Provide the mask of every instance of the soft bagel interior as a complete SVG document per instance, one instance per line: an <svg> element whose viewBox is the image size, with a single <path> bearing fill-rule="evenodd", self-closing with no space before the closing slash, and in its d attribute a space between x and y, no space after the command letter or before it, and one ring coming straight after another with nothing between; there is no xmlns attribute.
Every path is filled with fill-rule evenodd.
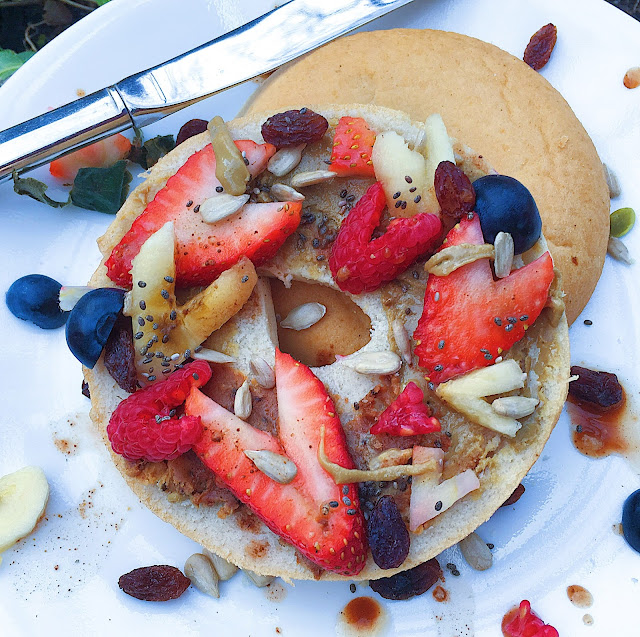
<svg viewBox="0 0 640 637"><path fill-rule="evenodd" d="M540 403L534 414L522 420L523 427L512 440L471 423L439 402L433 393L428 399L446 429L452 432L452 450L459 450L461 464L471 462L480 478L481 487L435 519L420 534L412 534L409 557L398 570L380 570L370 558L357 580L385 577L428 560L470 533L491 516L514 490L540 454L558 418L567 393L569 370L568 330L564 313L557 324L546 309L523 339L510 350L507 356L514 358L528 375L527 388L538 395ZM292 579L345 579L337 574L313 568L292 546L283 542L243 506L228 516L220 505L198 507L188 499L175 501L153 480L141 480L137 468L112 452L114 463L142 502L164 520L195 541L241 567L257 572ZM209 338L207 345L236 357L235 369L243 376L248 376L251 357L260 356L272 364L277 343L276 321L268 279L261 278L249 301L238 314ZM419 279L410 271L376 292L349 297L371 321L370 339L360 351L398 350L390 325L397 316L409 317L407 328L411 334L421 312L426 276L421 267ZM98 244L105 258L159 190L192 153L209 143L206 133L187 140L158 162L144 182L134 190ZM338 362L313 369L333 397L351 446L367 438L354 424L356 416L353 406L375 388L389 383L380 377L359 374ZM263 271L265 275L280 277L286 282L295 279L314 285L334 286L326 262L320 262L299 247L293 236ZM334 127L341 115L363 116L374 131L394 130L417 146L422 139L423 127L397 111L370 105L314 106ZM84 370L92 396L91 416L110 450L106 429L112 411L127 394L117 386L100 360L93 370ZM304 193L319 208L336 208L337 193L345 187L359 196L365 189L362 180L335 179L336 183L313 186ZM238 119L228 124L234 138L263 142L259 128L267 116L263 114ZM489 171L482 158L460 144L455 145L457 157L467 171ZM326 154L326 140L306 152L299 170L316 168ZM411 380L426 385L418 367L405 365L398 380L400 384ZM102 263L90 282L97 287L111 285ZM213 383L220 369L214 365Z"/></svg>

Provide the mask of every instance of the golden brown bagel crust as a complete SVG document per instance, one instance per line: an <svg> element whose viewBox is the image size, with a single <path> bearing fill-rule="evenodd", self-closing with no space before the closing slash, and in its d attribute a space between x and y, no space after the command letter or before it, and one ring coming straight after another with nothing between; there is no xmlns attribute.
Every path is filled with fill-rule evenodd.
<svg viewBox="0 0 640 637"><path fill-rule="evenodd" d="M571 325L591 297L603 267L609 231L609 197L602 166L592 141L562 96L540 75L519 59L492 45L461 34L429 30L396 29L360 33L335 41L274 72L242 110L242 114L278 109L291 105L326 103L368 103L402 110L415 120L422 121L433 112L441 113L450 135L482 153L498 172L517 178L530 189L538 205L543 221L543 230L556 264L563 274L567 318Z"/></svg>
<svg viewBox="0 0 640 637"><path fill-rule="evenodd" d="M568 330L564 313L557 327L551 327L549 311L545 310L523 339L506 355L515 358L537 383L537 394L541 403L534 414L522 420L523 426L514 439L492 436L496 444L476 468L480 476L480 488L434 519L424 532L411 535L410 555L399 569L381 570L369 559L363 571L354 579L363 580L385 577L430 559L467 535L489 518L519 484L541 452L559 416L567 393L569 372ZM138 480L131 464L111 452L114 462L130 487L147 507L193 540L244 568L263 574L275 574L287 579L313 579L316 574L289 544L282 542L257 519L247 526L240 510L224 518L218 516L219 506L195 506L189 501L171 502L161 487ZM247 362L252 352L273 358L272 334L268 331L275 320L269 317L270 287L261 280L246 306L208 341L210 345ZM98 243L105 258L154 196L190 155L209 142L204 133L185 142L159 161L143 184L134 190L110 227ZM92 370L84 369L92 400L91 416L110 450L106 429L112 411L127 394L119 388L103 366L102 358ZM365 117L375 130L394 130L409 137L417 135L420 129L405 114L374 106L348 105L344 106L312 106L334 123L343 114ZM325 383L345 390L333 392L337 411L342 416L352 388L339 371L328 366L320 369ZM261 142L260 125L268 115L263 114L229 122L229 127L236 139L248 138ZM478 426L467 423L461 415L448 411L432 393L430 397L447 430L458 427L457 444L464 444L465 436L459 427L477 430ZM381 291L352 298L374 311L380 306ZM111 285L102 263L93 275L91 283L97 286ZM425 383L418 368L405 366L402 381L413 379ZM393 350L395 345L386 331L378 327L376 337ZM410 288L403 296L421 307L424 288L419 298ZM327 580L344 580L342 576L324 570L320 577ZM306 280L320 279L320 269L306 270ZM388 325L389 316L374 316L371 324ZM321 154L309 152L317 163L327 154L324 149ZM406 272L407 285L417 284L411 272ZM340 191L335 183L331 191Z"/></svg>

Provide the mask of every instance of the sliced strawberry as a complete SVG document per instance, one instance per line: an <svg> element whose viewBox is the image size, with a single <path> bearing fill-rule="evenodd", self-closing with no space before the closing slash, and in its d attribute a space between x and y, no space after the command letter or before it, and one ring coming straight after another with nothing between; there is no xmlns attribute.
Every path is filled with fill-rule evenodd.
<svg viewBox="0 0 640 637"><path fill-rule="evenodd" d="M51 175L57 178L70 182L74 180L80 168L89 167L104 167L109 166L126 157L131 147L131 142L121 134L116 134L64 156L51 162L49 168Z"/></svg>
<svg viewBox="0 0 640 637"><path fill-rule="evenodd" d="M373 163L371 157L376 136L363 118L343 117L339 120L334 136L330 170L340 175L347 176L375 177Z"/></svg>
<svg viewBox="0 0 640 637"><path fill-rule="evenodd" d="M200 458L233 493L263 519L266 525L321 567L345 575L355 575L365 566L366 546L363 515L360 510L356 485L337 485L319 463L317 455L321 425L325 427L325 450L330 460L349 468L354 467L347 450L345 437L332 401L323 385L307 367L277 349L275 370L279 420L279 438L251 427L194 388L186 402L186 414L200 416L206 430L194 449ZM298 471L293 481L287 484L277 483L256 468L243 451L265 449L287 456L296 464Z"/></svg>
<svg viewBox="0 0 640 637"><path fill-rule="evenodd" d="M429 406L423 402L424 395L422 390L413 382L409 382L405 388L397 397L381 414L378 420L370 429L371 434L387 434L401 436L419 435L441 431L441 425L438 419L432 416Z"/></svg>
<svg viewBox="0 0 640 637"><path fill-rule="evenodd" d="M356 294L375 290L384 283L392 280L401 273L418 257L426 252L432 247L440 232L441 222L437 215L424 213L408 218L400 218L392 220L384 234L379 238L371 240L374 231L379 224L382 213L386 205L385 193L380 181L371 186L344 220L332 248L329 264L334 279L341 290Z"/></svg>
<svg viewBox="0 0 640 637"><path fill-rule="evenodd" d="M430 381L439 383L477 368L493 364L497 358L523 337L526 330L538 317L545 304L553 277L553 264L550 253L546 252L538 259L515 271L505 278L494 281L489 259L481 259L459 268L447 276L428 275L423 314L414 333L415 352ZM445 246L464 244L483 244L484 240L478 216L474 214L471 219L467 216L448 233Z"/></svg>
<svg viewBox="0 0 640 637"><path fill-rule="evenodd" d="M198 212L200 204L206 199L216 196L220 183L215 175L215 157L210 144L200 151L192 155L148 205L144 212L139 216L106 261L108 276L119 285L130 288L132 261L147 238L167 222L174 221L177 242L176 259L176 280L179 285L209 285L221 272L233 266L244 254L257 265L272 257L286 239L295 229L300 222L301 203L288 203L246 204L240 213L215 224L207 224ZM246 155L251 176L260 174L275 151L272 145L243 140L235 143Z"/></svg>

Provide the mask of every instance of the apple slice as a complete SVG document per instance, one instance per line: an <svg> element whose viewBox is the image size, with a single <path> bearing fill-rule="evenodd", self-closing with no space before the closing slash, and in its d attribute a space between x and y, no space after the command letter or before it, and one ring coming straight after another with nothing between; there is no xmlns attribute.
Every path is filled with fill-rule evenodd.
<svg viewBox="0 0 640 637"><path fill-rule="evenodd" d="M382 183L390 215L398 217L411 217L421 213L437 213L439 209L437 202L433 206L433 201L424 194L428 192L428 185L426 177L426 164L424 156L420 153L409 148L403 137L393 131L387 131L377 135L375 143L373 147L372 156L376 179Z"/></svg>
<svg viewBox="0 0 640 637"><path fill-rule="evenodd" d="M499 414L484 398L488 396L494 396L515 390L523 388L526 376L516 361L509 359L488 367L477 369L459 377L440 384L436 390L436 394L454 409L464 415L470 420L475 423L511 437L515 435L522 425L515 418Z"/></svg>
<svg viewBox="0 0 640 637"><path fill-rule="evenodd" d="M415 531L423 524L432 519L449 508L457 501L480 486L479 481L473 470L469 469L449 479L439 483L442 473L442 467L444 452L440 449L415 446L413 450L413 463L422 463L430 459L437 459L440 463L440 471L426 473L413 477L412 482L410 501L410 530Z"/></svg>
<svg viewBox="0 0 640 637"><path fill-rule="evenodd" d="M248 258L242 258L206 288L181 306L177 305L175 294L175 239L173 222L168 222L147 239L134 259L132 268L133 286L125 301L125 314L132 317L138 377L142 385L159 380L191 356L196 348L240 310L249 298L257 281L256 269Z"/></svg>

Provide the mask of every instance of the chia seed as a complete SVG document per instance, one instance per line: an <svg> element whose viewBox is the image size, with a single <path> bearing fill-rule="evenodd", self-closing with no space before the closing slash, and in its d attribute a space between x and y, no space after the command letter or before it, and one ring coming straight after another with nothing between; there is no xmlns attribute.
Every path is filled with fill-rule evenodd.
<svg viewBox="0 0 640 637"><path fill-rule="evenodd" d="M146 282L142 281L138 281L138 285L141 289L142 288L146 287Z"/></svg>

